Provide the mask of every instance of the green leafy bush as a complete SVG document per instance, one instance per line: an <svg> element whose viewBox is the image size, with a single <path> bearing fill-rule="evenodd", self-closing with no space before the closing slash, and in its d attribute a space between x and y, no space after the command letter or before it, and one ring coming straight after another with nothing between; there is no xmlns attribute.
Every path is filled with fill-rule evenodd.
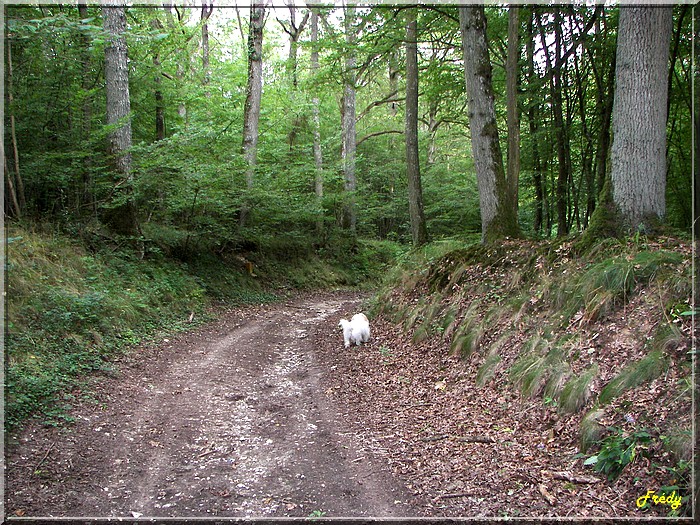
<svg viewBox="0 0 700 525"><path fill-rule="evenodd" d="M609 481L613 481L619 477L625 467L634 461L637 456L644 454L652 440L652 434L646 430L639 430L627 435L620 429L610 428L615 432L603 440L598 454L590 457L584 462L584 465L592 465L595 471L605 475Z"/></svg>

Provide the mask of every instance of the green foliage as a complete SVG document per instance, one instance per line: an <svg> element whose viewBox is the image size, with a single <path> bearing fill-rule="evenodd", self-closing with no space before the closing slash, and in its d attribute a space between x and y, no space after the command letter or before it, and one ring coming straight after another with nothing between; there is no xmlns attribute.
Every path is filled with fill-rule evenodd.
<svg viewBox="0 0 700 525"><path fill-rule="evenodd" d="M604 416L604 410L598 408L594 408L584 415L580 424L580 449L584 454L593 446L600 441L605 431L605 427L598 422Z"/></svg>
<svg viewBox="0 0 700 525"><path fill-rule="evenodd" d="M640 360L631 363L624 367L615 378L612 379L600 392L598 399L601 404L606 404L625 391L650 381L662 374L667 365L665 356L662 351L655 350Z"/></svg>
<svg viewBox="0 0 700 525"><path fill-rule="evenodd" d="M540 335L536 335L523 345L520 355L508 371L511 379L520 389L524 396L533 397L543 392L550 397L560 392L562 381L568 372L568 367L564 361L564 353L559 343L552 344Z"/></svg>
<svg viewBox="0 0 700 525"><path fill-rule="evenodd" d="M574 413L584 407L590 396L590 383L598 375L598 365L594 364L580 375L569 379L559 395L560 411L567 413Z"/></svg>
<svg viewBox="0 0 700 525"><path fill-rule="evenodd" d="M501 358L498 354L494 353L489 355L488 355L478 370L476 377L476 385L482 387L492 378L495 373L496 369L501 361Z"/></svg>
<svg viewBox="0 0 700 525"><path fill-rule="evenodd" d="M89 256L80 245L59 236L20 231L22 240L12 243L8 248L7 279L8 292L6 345L7 365L6 420L9 428L16 426L21 420L38 411L55 420L62 392L70 391L87 372L104 370L110 357L128 346L163 329L174 330L184 328L190 314L195 313L197 319L204 318L204 292L194 279L173 263L138 261L124 255L105 252Z"/></svg>
<svg viewBox="0 0 700 525"><path fill-rule="evenodd" d="M584 318L588 321L594 321L610 313L614 308L627 303L637 286L647 285L663 272L670 272L683 262L683 255L665 250L657 251L641 251L630 256L614 256L591 264L573 278L562 279L562 285L558 288L556 302L563 314L564 319L568 321L578 310L583 310Z"/></svg>
<svg viewBox="0 0 700 525"><path fill-rule="evenodd" d="M595 471L601 473L607 477L609 481L613 481L619 477L625 467L631 463L639 456L644 455L652 440L652 434L646 430L637 430L628 435L620 429L610 428L614 432L602 441L598 454L590 457L584 463L584 465L592 465Z"/></svg>

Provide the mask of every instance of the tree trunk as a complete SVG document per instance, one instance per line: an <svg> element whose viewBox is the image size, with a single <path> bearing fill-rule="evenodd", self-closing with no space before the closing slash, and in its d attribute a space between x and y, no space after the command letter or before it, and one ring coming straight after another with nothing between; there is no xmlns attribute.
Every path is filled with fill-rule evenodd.
<svg viewBox="0 0 700 525"><path fill-rule="evenodd" d="M127 44L124 34L127 28L125 6L107 7L103 5L102 10L104 29L107 35L107 44L105 48L105 73L107 124L116 128L109 134L110 152L119 179L115 186L113 195L120 203L110 207L106 212L106 220L111 229L117 233L130 236L138 236L139 232L135 202L133 196L133 175L131 171L131 131Z"/></svg>
<svg viewBox="0 0 700 525"><path fill-rule="evenodd" d="M616 83L612 114L613 136L611 151L611 176L613 200L620 214L618 223L624 231L648 230L657 224L665 215L666 133L667 72L672 26L673 7L621 7L620 11L616 65Z"/></svg>
<svg viewBox="0 0 700 525"><path fill-rule="evenodd" d="M409 8L406 12L407 21L406 26L406 90L405 133L408 187L409 209L412 237L414 246L420 246L428 242L428 236L423 207L418 140L418 87L417 32L416 8Z"/></svg>
<svg viewBox="0 0 700 525"><path fill-rule="evenodd" d="M154 88L155 110L155 121L156 141L164 140L166 135L165 122L165 107L164 98L162 90L161 69L161 64L160 55L157 48L152 49L153 58L154 73ZM162 29L162 25L158 19L154 18L151 23L153 30Z"/></svg>
<svg viewBox="0 0 700 525"><path fill-rule="evenodd" d="M187 128L188 120L187 107L184 101L182 101L184 97L184 93L182 93L182 88L185 78L185 68L183 64L183 60L178 59L176 69L176 77L178 84L179 97L181 101L178 104L178 114L183 124L185 131ZM166 18L169 28L173 31L178 30L171 11L172 5L164 3L163 8L166 14ZM189 53L187 49L181 49L182 53L180 56L184 57L189 61ZM180 31L182 31L182 27L180 25Z"/></svg>
<svg viewBox="0 0 700 525"><path fill-rule="evenodd" d="M277 19L284 31L289 35L290 41L289 53L286 65L286 73L288 78L291 78L292 83L290 97L290 103L291 107L294 112L294 117L290 116L291 126L288 135L289 150L292 154L301 127L305 120L305 110L303 105L300 106L297 101L298 83L298 42L309 19L310 11L306 12L298 27L296 21L296 8L292 5L288 5L289 14L290 16L288 26L283 20Z"/></svg>
<svg viewBox="0 0 700 525"><path fill-rule="evenodd" d="M486 19L483 7L459 7L459 13L463 44L465 78L471 134L472 150L479 194L482 226L482 242L489 243L507 236L515 237L520 236L516 213L508 199L503 162L496 121L492 80L492 72L486 36Z"/></svg>
<svg viewBox="0 0 700 525"><path fill-rule="evenodd" d="M93 98L89 96L85 96L90 90L92 82L91 76L92 64L91 42L89 37L83 33L80 40L81 46L82 75L81 86L84 98L82 109L82 140L86 142L90 140L92 128L91 124L93 113ZM89 208L90 212L96 214L95 203L92 188L93 183L91 173L93 163L93 159L91 155L87 155L83 162L81 177L81 186L79 196L79 207L81 211L85 208ZM88 6L85 4L78 4L79 19L84 20L89 17Z"/></svg>
<svg viewBox="0 0 700 525"><path fill-rule="evenodd" d="M509 8L508 40L507 47L506 81L507 126L508 130L507 169L506 177L509 200L517 215L518 209L519 178L520 166L520 125L517 96L518 84L519 58L520 54L519 33L520 24L519 19L519 7L512 4Z"/></svg>
<svg viewBox="0 0 700 525"><path fill-rule="evenodd" d="M342 222L343 227L355 233L357 220L355 202L356 180L356 112L355 104L356 92L355 84L356 80L356 56L354 48L355 40L354 15L355 7L346 7L344 21L346 36L346 42L348 47L345 57L344 89L342 122L343 142L342 152L346 198L344 204Z"/></svg>
<svg viewBox="0 0 700 525"><path fill-rule="evenodd" d="M323 160L321 144L320 121L320 100L316 92L312 99L313 137L313 152L316 171L314 188L315 186L316 203L320 214L322 214L322 203L324 191L323 180ZM317 48L318 38L318 21L319 15L317 11L313 10L311 18L311 40L312 50L310 58L311 71L314 76L318 73L319 65L319 53ZM316 221L316 231L319 236L323 235L324 225L322 216Z"/></svg>
<svg viewBox="0 0 700 525"><path fill-rule="evenodd" d="M534 34L533 19L534 13L531 13L528 19L528 38L526 42L527 72L529 99L527 114L530 134L533 178L535 189L535 210L533 227L536 234L540 234L543 226L544 212L544 202L543 169L540 157L538 140L539 128L539 89L539 79L536 75L534 64Z"/></svg>
<svg viewBox="0 0 700 525"><path fill-rule="evenodd" d="M263 28L265 17L265 5L252 5L250 15L248 46L248 71L247 92L244 109L244 119L242 153L247 164L246 177L246 190L251 191L254 185L254 175L257 162L257 146L259 134L259 124L262 90L262 54ZM247 201L241 208L239 227L244 227L250 213L250 205Z"/></svg>
<svg viewBox="0 0 700 525"><path fill-rule="evenodd" d="M8 182L15 213L17 218L21 217L25 206L25 198L23 181L21 176L18 145L16 135L16 130L13 104L14 100L13 95L13 70L11 48L11 42L6 42L8 63L7 78L7 89L10 117L10 128L13 153L14 173L10 173L7 167L6 155L4 156L5 172L8 177ZM12 180L13 175L15 180Z"/></svg>
<svg viewBox="0 0 700 525"><path fill-rule="evenodd" d="M208 20L213 11L213 0L202 0L201 21L201 31L202 41L201 45L202 49L202 63L203 77L202 82L205 87L209 85L211 76L209 50L209 39ZM208 99L211 95L211 94L208 89L205 93L205 95Z"/></svg>
<svg viewBox="0 0 700 525"><path fill-rule="evenodd" d="M296 8L292 5L287 6L290 13L289 28L281 19L277 19L283 29L290 37L290 43L289 54L286 66L287 77L291 77L294 90L298 89L298 43L305 26L309 19L310 13L307 11L298 27L296 24Z"/></svg>

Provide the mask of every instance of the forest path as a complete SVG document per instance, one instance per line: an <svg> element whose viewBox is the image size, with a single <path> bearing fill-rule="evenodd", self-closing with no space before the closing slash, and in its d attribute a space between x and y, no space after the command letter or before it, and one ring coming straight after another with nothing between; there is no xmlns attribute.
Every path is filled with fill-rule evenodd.
<svg viewBox="0 0 700 525"><path fill-rule="evenodd" d="M260 517L299 516L406 516L418 514L410 502L411 494L392 478L384 460L362 446L348 421L347 407L336 406L323 385L323 371L333 366L332 352L317 352L318 337L327 340L337 330L337 352L344 352L338 319L359 309L362 297L354 293L308 295L279 304L242 308L226 313L216 322L140 350L121 360L118 373L99 379L91 402L81 402L71 413L77 421L61 429L31 424L7 447L7 514L27 516L116 516L139 517L250 516Z"/></svg>

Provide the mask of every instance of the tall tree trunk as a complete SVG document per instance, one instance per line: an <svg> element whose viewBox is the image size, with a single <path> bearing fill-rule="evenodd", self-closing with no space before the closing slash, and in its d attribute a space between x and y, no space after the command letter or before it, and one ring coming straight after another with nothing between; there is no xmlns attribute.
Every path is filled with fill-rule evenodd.
<svg viewBox="0 0 700 525"><path fill-rule="evenodd" d="M569 179L568 167L571 163L567 158L567 145L568 141L567 130L564 124L562 94L562 77L560 68L554 66L549 53L545 50L545 57L547 69L550 73L550 89L552 110L557 150L558 172L556 184L556 198L557 236L563 236L568 233L567 210L567 183ZM561 20L559 8L555 8L555 62L559 63L561 55L561 44L562 40L560 24ZM539 16L536 19L542 42L547 42L547 37Z"/></svg>
<svg viewBox="0 0 700 525"><path fill-rule="evenodd" d="M291 78L294 90L298 89L298 43L302 33L309 19L310 13L307 11L299 25L296 24L296 8L292 5L288 5L290 16L288 27L284 21L277 19L283 29L290 36L290 45L288 59L286 65L287 76Z"/></svg>
<svg viewBox="0 0 700 525"><path fill-rule="evenodd" d="M201 44L202 50L202 63L203 77L202 82L205 87L209 85L211 77L210 62L209 35L208 20L213 11L213 0L202 0L201 21L201 36L202 40ZM212 95L211 94L208 88L204 95L208 98Z"/></svg>
<svg viewBox="0 0 700 525"><path fill-rule="evenodd" d="M291 126L288 136L288 140L290 153L293 151L299 131L305 117L305 109L297 103L298 81L298 42L309 19L310 11L306 12L301 22L297 26L296 17L296 8L292 5L288 5L289 14L290 16L288 24L278 18L278 22L290 38L290 42L289 53L286 65L286 69L287 77L292 79L292 84L290 96L291 107L294 112L294 116L291 120Z"/></svg>
<svg viewBox="0 0 700 525"><path fill-rule="evenodd" d="M7 159L4 155L5 172L8 177L8 182L15 213L18 218L21 216L25 207L25 198L23 181L21 176L19 154L16 132L15 120L13 102L13 69L11 49L11 42L6 42L8 66L7 73L7 92L9 105L11 138L12 144L14 169L12 174L7 167Z"/></svg>
<svg viewBox="0 0 700 525"><path fill-rule="evenodd" d="M321 144L320 121L320 100L317 93L314 93L312 100L313 134L313 149L314 161L316 170L314 183L317 207L320 215L322 213L322 204L324 192L323 177L323 158ZM312 49L310 60L312 75L317 75L319 68L318 33L318 22L319 16L318 11L314 9L311 16L311 37ZM316 223L316 231L319 236L323 235L324 226L322 214Z"/></svg>
<svg viewBox="0 0 700 525"><path fill-rule="evenodd" d="M596 199L604 186L608 165L609 150L611 137L610 135L612 110L614 93L614 83L616 64L616 53L613 52L607 71L601 69L600 73L595 74L597 87L596 112L600 115L601 123L598 133L595 166L596 164ZM591 217L597 205L594 203L593 207L589 205ZM595 61L591 60L591 62L595 67Z"/></svg>
<svg viewBox="0 0 700 525"><path fill-rule="evenodd" d="M534 13L530 13L527 24L528 32L528 37L526 41L527 73L529 97L527 115L530 133L533 179L535 190L535 197L534 230L536 234L541 234L544 216L544 202L543 169L541 162L538 137L539 129L539 103L540 99L539 92L539 79L536 75L534 64L534 34L533 19Z"/></svg>
<svg viewBox="0 0 700 525"><path fill-rule="evenodd" d="M115 186L113 195L119 203L109 208L104 216L111 229L117 233L130 236L140 235L133 193L133 175L131 169L131 156L130 149L132 144L131 131L129 85L127 53L127 44L124 34L127 28L125 6L110 7L102 6L102 12L104 29L107 36L107 44L105 48L105 73L107 124L116 127L109 135L110 151L119 179Z"/></svg>
<svg viewBox="0 0 700 525"><path fill-rule="evenodd" d="M486 19L483 7L459 7L460 27L462 33L466 88L471 135L472 150L478 185L482 226L482 242L489 243L507 236L516 237L520 235L516 213L508 199L503 162L496 121L492 80L492 72L486 36Z"/></svg>
<svg viewBox="0 0 700 525"><path fill-rule="evenodd" d="M166 135L165 122L165 107L164 98L162 90L161 69L161 65L160 54L157 48L152 49L154 72L154 88L155 110L155 123L156 141L164 140ZM162 29L162 25L158 19L154 18L151 23L153 30Z"/></svg>
<svg viewBox="0 0 700 525"><path fill-rule="evenodd" d="M355 41L355 30L354 23L355 7L344 7L345 14L344 21L346 37L346 43L348 47L345 58L344 88L342 121L343 143L342 153L346 196L343 209L343 227L355 233L357 219L356 215L355 194L357 182L356 177L356 110L355 106L356 92L356 54L354 49Z"/></svg>
<svg viewBox="0 0 700 525"><path fill-rule="evenodd" d="M93 103L92 97L85 95L89 92L92 82L91 76L92 64L91 42L89 37L85 34L81 34L81 51L82 71L81 88L84 96L82 110L82 140L86 142L90 139L92 129ZM79 196L79 205L81 209L88 208L90 212L96 214L96 210L94 198L92 190L92 179L91 172L93 163L93 159L91 155L87 155L83 162L81 177L81 186ZM89 18L88 6L85 4L78 4L78 10L80 19L85 20Z"/></svg>
<svg viewBox="0 0 700 525"><path fill-rule="evenodd" d="M409 211L413 244L418 247L429 241L423 207L420 167L418 136L418 89L417 32L416 8L409 8L406 12L406 103L405 118L405 134L409 207Z"/></svg>
<svg viewBox="0 0 700 525"><path fill-rule="evenodd" d="M265 5L252 5L250 13L249 33L248 42L248 71L247 92L244 109L244 118L242 152L247 165L246 175L246 189L250 191L254 185L254 175L257 162L257 146L259 135L259 124L262 90L262 54L263 28L265 17ZM241 228L245 226L250 213L250 202L245 202L241 209L239 225Z"/></svg>
<svg viewBox="0 0 700 525"><path fill-rule="evenodd" d="M611 176L613 200L620 213L619 220L624 232L654 227L665 216L666 148L666 129L667 73L672 25L673 7L620 7L616 66L616 83L613 107L613 140L611 150Z"/></svg>
<svg viewBox="0 0 700 525"><path fill-rule="evenodd" d="M507 51L506 72L506 93L508 141L507 156L507 168L506 177L509 200L517 215L518 209L519 177L520 167L520 123L517 97L520 48L519 37L520 24L519 19L519 7L512 4L509 8L509 17Z"/></svg>
<svg viewBox="0 0 700 525"><path fill-rule="evenodd" d="M672 7L632 7L624 6L620 8L615 65L615 85L612 112L612 142L610 154L610 170L606 175L599 197L599 201L586 231L578 244L578 250L584 251L600 238L618 236L632 232L647 231L658 225L665 213L666 147L666 108L667 70L672 29Z"/></svg>

